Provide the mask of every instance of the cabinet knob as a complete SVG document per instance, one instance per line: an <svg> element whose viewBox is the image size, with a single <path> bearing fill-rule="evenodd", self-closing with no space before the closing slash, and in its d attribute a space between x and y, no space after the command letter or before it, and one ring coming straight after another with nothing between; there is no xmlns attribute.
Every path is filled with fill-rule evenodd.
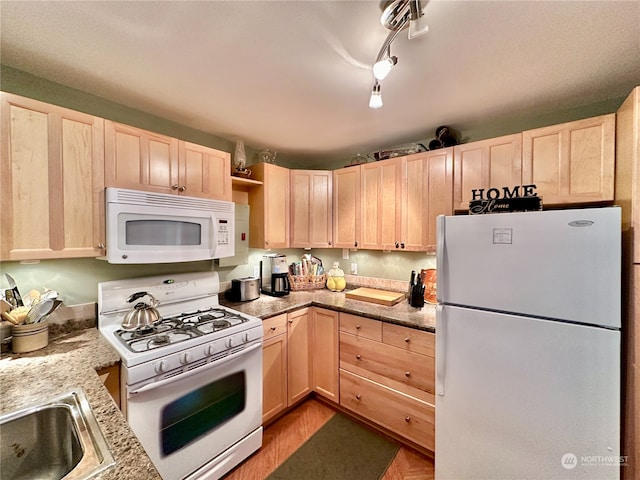
<svg viewBox="0 0 640 480"><path fill-rule="evenodd" d="M355 247L358 247L358 243L357 240L354 244Z"/></svg>
<svg viewBox="0 0 640 480"><path fill-rule="evenodd" d="M405 375L406 377L410 377L411 376L411 372L407 371L406 370Z"/></svg>
<svg viewBox="0 0 640 480"><path fill-rule="evenodd" d="M408 337L403 340L407 343L411 342L410 341L410 338Z"/></svg>
<svg viewBox="0 0 640 480"><path fill-rule="evenodd" d="M185 192L187 189L187 187L185 186L180 186L178 189L179 192Z"/></svg>
<svg viewBox="0 0 640 480"><path fill-rule="evenodd" d="M276 329L275 325L274 327L273 325L271 328L272 331L275 331Z"/></svg>
<svg viewBox="0 0 640 480"><path fill-rule="evenodd" d="M410 416L406 416L408 417L405 417L405 422L409 423L411 421L411 417Z"/></svg>
<svg viewBox="0 0 640 480"><path fill-rule="evenodd" d="M358 330L362 327L359 325L357 325L355 326L356 330Z"/></svg>
<svg viewBox="0 0 640 480"><path fill-rule="evenodd" d="M171 189L174 190L178 190L179 186L178 184L175 184L171 186Z"/></svg>
<svg viewBox="0 0 640 480"><path fill-rule="evenodd" d="M331 240L330 242L329 240L328 245L331 246L332 244Z"/></svg>
<svg viewBox="0 0 640 480"><path fill-rule="evenodd" d="M395 246L396 249L399 248L400 244L397 242L396 241Z"/></svg>
<svg viewBox="0 0 640 480"><path fill-rule="evenodd" d="M401 249L405 249L405 245L403 241L401 244Z"/></svg>
<svg viewBox="0 0 640 480"><path fill-rule="evenodd" d="M293 322L294 321L290 319L289 321L288 319L288 323L292 324Z"/></svg>
<svg viewBox="0 0 640 480"><path fill-rule="evenodd" d="M360 360L361 359L361 355L359 354L357 354L356 357L356 359Z"/></svg>
<svg viewBox="0 0 640 480"><path fill-rule="evenodd" d="M103 250L101 249L105 249L105 244L103 243L99 243L97 246L97 248Z"/></svg>
<svg viewBox="0 0 640 480"><path fill-rule="evenodd" d="M356 399L359 400L361 399L361 395L360 394L356 394Z"/></svg>

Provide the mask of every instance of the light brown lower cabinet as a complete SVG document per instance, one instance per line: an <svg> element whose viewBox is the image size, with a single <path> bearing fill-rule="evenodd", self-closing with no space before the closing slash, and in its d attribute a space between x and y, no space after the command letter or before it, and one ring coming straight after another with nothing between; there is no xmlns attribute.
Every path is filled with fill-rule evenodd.
<svg viewBox="0 0 640 480"><path fill-rule="evenodd" d="M120 396L121 392L120 385L120 363L116 363L116 364L97 370L97 374L119 409L121 408L121 403Z"/></svg>
<svg viewBox="0 0 640 480"><path fill-rule="evenodd" d="M311 350L311 308L304 308L288 314L287 323L287 364L288 368L287 373L288 406L293 405L306 396L311 392L312 365Z"/></svg>
<svg viewBox="0 0 640 480"><path fill-rule="evenodd" d="M282 314L263 321L264 336L263 351L263 407L262 422L266 422L284 410L287 406L287 314Z"/></svg>
<svg viewBox="0 0 640 480"><path fill-rule="evenodd" d="M432 452L435 448L435 334L353 315L340 313L340 405L345 408Z"/></svg>
<svg viewBox="0 0 640 480"><path fill-rule="evenodd" d="M339 404L339 312L315 307L312 313L312 388L315 393L334 403Z"/></svg>

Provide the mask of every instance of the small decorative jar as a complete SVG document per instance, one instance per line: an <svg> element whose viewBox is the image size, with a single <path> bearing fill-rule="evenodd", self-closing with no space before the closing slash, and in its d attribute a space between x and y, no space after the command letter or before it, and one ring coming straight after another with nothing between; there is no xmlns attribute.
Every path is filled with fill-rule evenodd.
<svg viewBox="0 0 640 480"><path fill-rule="evenodd" d="M327 273L327 280L326 285L329 290L338 292L343 291L346 287L346 281L344 277L344 273L342 269L340 269L339 262L334 262L331 269Z"/></svg>

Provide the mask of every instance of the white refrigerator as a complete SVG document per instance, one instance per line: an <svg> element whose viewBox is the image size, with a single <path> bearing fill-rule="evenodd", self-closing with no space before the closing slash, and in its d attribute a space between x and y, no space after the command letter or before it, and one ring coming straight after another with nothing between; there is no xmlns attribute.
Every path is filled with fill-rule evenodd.
<svg viewBox="0 0 640 480"><path fill-rule="evenodd" d="M436 411L435 480L568 479L618 479L620 475L621 289L621 219L619 207L442 217L437 218L438 303L436 318Z"/></svg>

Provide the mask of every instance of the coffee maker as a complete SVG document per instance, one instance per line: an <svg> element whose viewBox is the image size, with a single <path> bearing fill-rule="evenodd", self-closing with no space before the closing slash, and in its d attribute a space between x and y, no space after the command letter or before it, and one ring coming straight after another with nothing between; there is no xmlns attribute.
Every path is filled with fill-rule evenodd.
<svg viewBox="0 0 640 480"><path fill-rule="evenodd" d="M261 292L268 295L275 296L284 296L289 294L290 288L288 277L288 265L286 256L278 254L264 255L266 267L266 276L263 276L263 261L260 262Z"/></svg>

